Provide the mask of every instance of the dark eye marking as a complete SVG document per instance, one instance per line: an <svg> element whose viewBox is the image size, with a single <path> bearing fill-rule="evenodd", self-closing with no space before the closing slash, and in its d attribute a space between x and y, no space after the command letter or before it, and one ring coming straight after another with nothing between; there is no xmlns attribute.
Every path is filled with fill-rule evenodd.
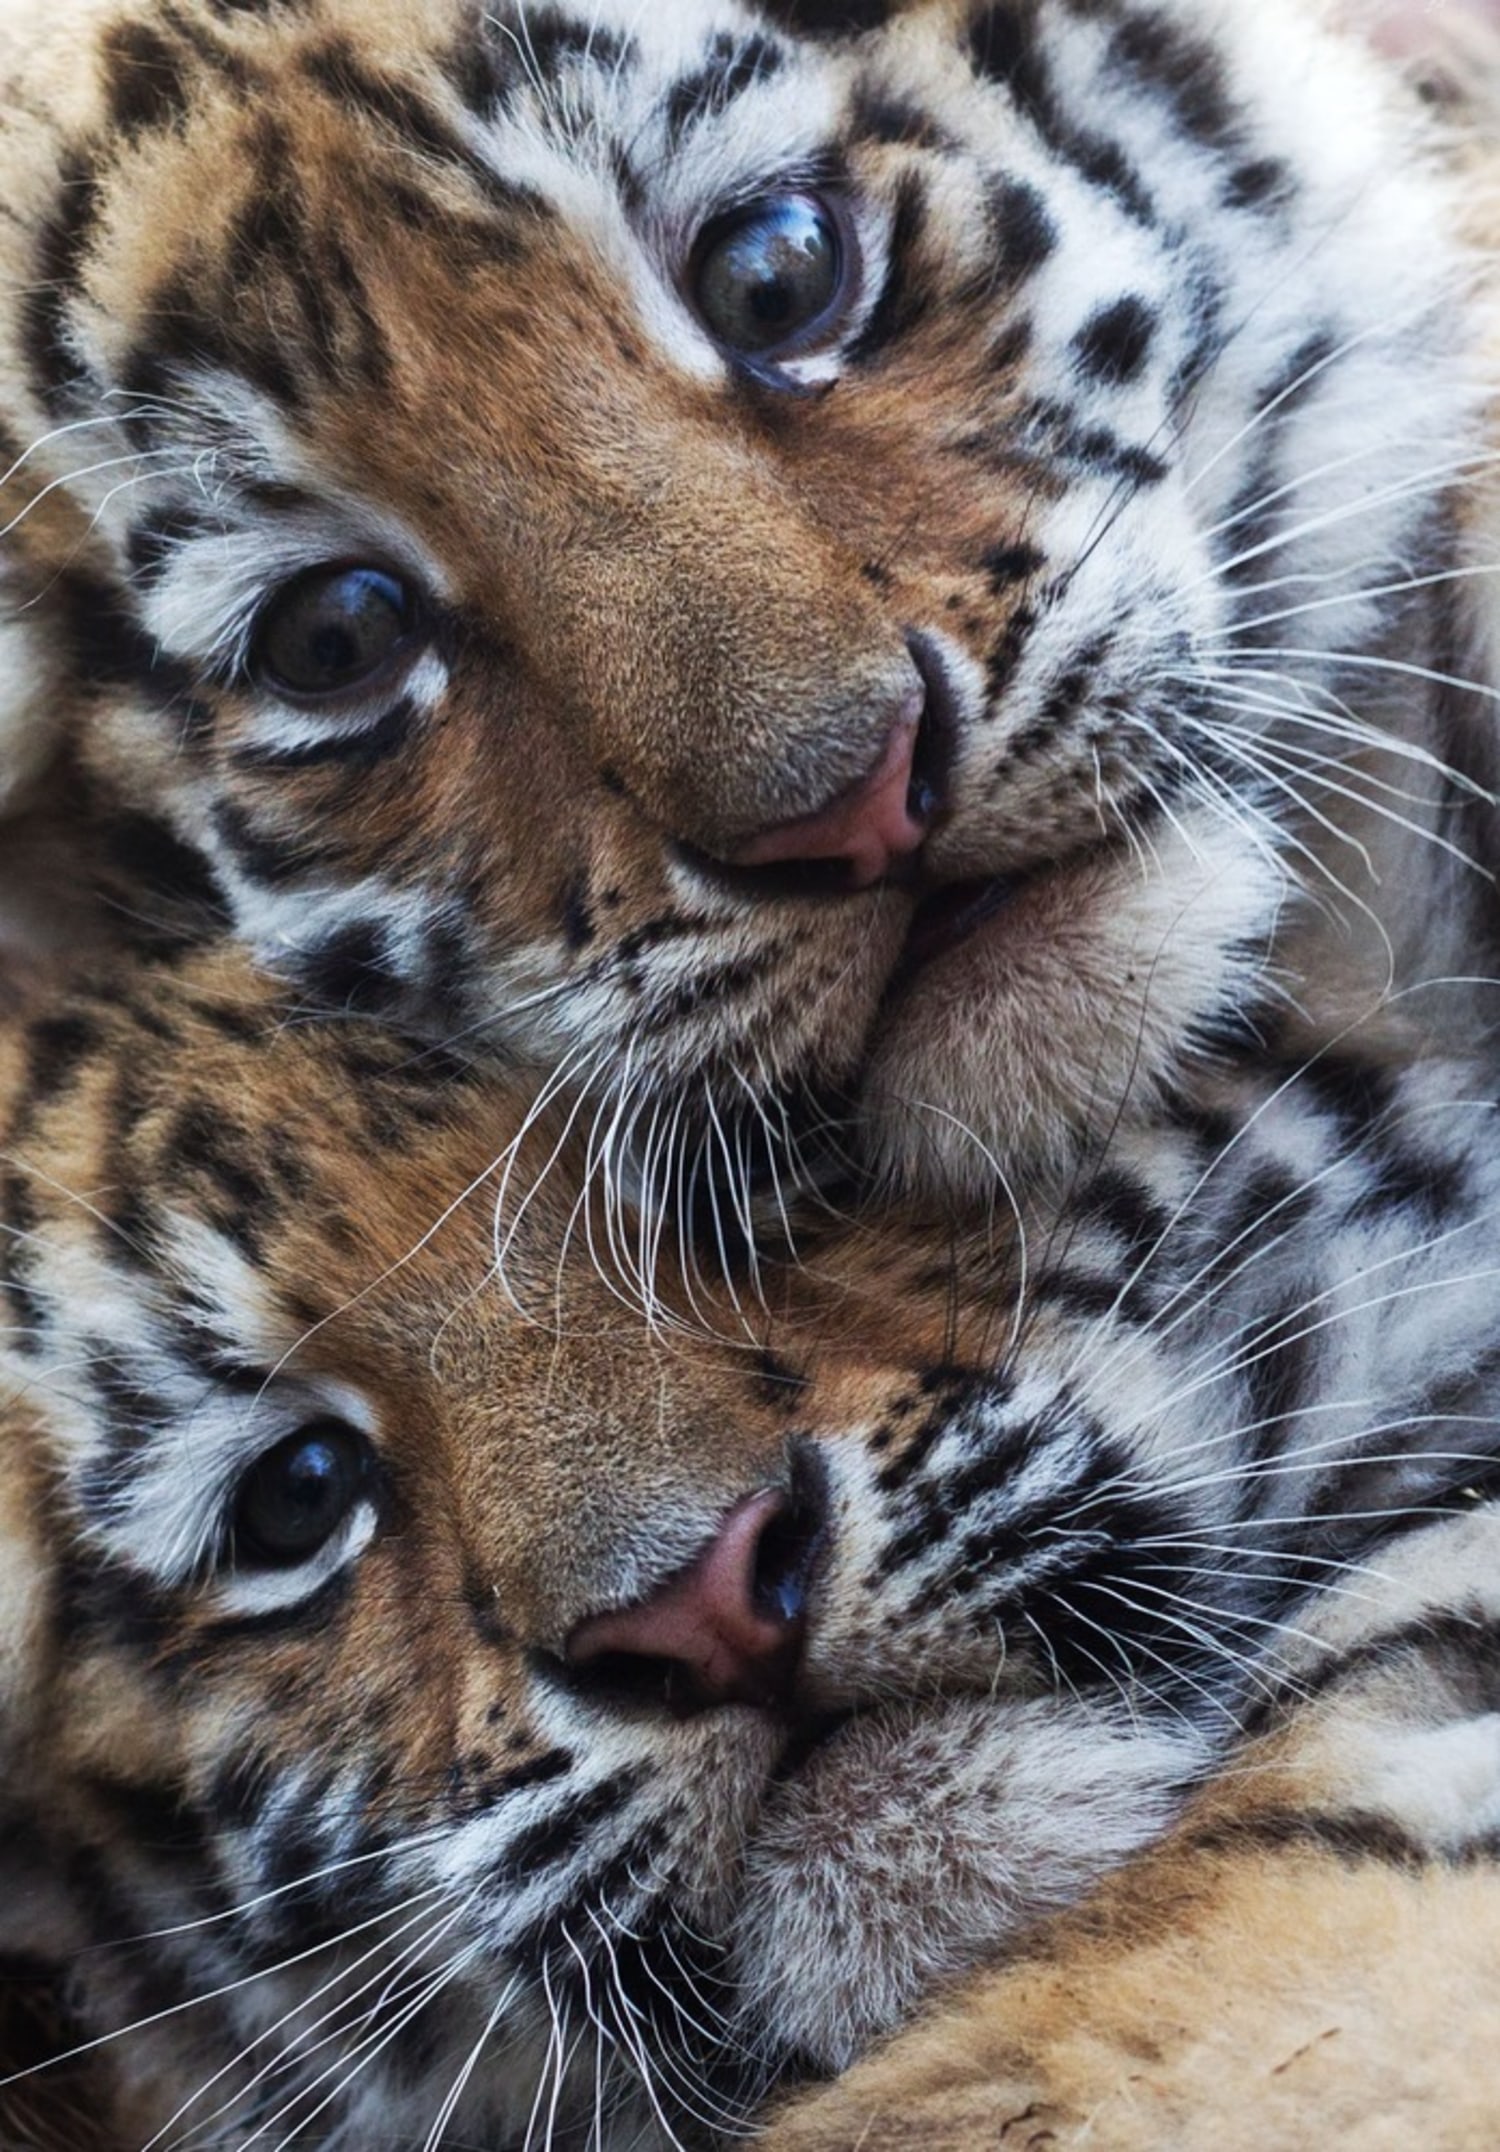
<svg viewBox="0 0 1500 2152"><path fill-rule="evenodd" d="M700 237L689 272L690 297L701 318L725 350L751 360L775 359L806 350L837 325L853 286L853 248L835 211L817 195L802 190L768 196L710 224Z"/></svg>
<svg viewBox="0 0 1500 2152"><path fill-rule="evenodd" d="M286 1569L311 1559L333 1536L371 1486L374 1459L366 1436L347 1423L333 1418L310 1422L260 1457L243 1476L235 1496L229 1550L240 1568Z"/></svg>
<svg viewBox="0 0 1500 2152"><path fill-rule="evenodd" d="M286 700L316 705L393 681L414 659L427 640L423 610L413 589L398 576L380 567L357 563L315 568L295 577L272 595L259 614L251 635L249 670L256 683Z"/></svg>

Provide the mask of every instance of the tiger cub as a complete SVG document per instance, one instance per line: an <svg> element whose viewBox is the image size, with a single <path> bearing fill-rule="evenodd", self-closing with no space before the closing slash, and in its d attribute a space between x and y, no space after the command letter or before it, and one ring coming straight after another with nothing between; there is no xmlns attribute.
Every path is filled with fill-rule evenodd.
<svg viewBox="0 0 1500 2152"><path fill-rule="evenodd" d="M316 2140L346 2152L558 2141L616 2151L734 2133L771 2087L842 2069L952 1977L997 1958L1161 1833L1236 1738L1322 1594L1357 1628L1381 1544L1494 1469L1499 1156L1490 1101L1456 1064L1393 1075L1330 1058L1290 1088L1272 1071L1184 1125L1121 1134L1059 1213L1035 1201L1013 1231L931 1232L906 1215L821 1224L793 1264L757 1254L677 1275L662 1254L643 1321L639 1235L653 1230L591 1183L585 1124L519 1080L358 1016L316 1020L230 946L111 971L0 1035L0 1959L63 1976L123 2148Z"/></svg>
<svg viewBox="0 0 1500 2152"><path fill-rule="evenodd" d="M646 1155L680 1182L705 1146L732 1180L750 1130L785 1166L809 1121L853 1110L861 1161L901 1186L990 1194L997 1168L1036 1170L1156 1103L1223 1049L1280 1050L1387 1003L1407 1029L1461 1045L1484 1016L1430 982L1494 973L1493 838L1493 290L1480 142L1428 119L1392 71L1303 0L283 0L12 0L0 13L0 380L8 615L0 632L0 786L16 815L150 813L195 854L245 943L318 1007L382 1015L594 1095L626 1186Z"/></svg>

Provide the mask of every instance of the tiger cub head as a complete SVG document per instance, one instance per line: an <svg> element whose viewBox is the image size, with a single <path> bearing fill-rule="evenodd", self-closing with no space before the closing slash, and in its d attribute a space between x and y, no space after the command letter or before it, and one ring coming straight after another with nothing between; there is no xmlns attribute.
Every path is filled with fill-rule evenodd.
<svg viewBox="0 0 1500 2152"><path fill-rule="evenodd" d="M1444 503L1475 451L1473 290L1447 185L1392 83L1291 4L768 5L325 0L298 6L64 2L6 28L4 393L12 590L0 749L16 797L71 709L73 747L109 796L161 811L204 857L255 952L322 1005L394 1017L606 1095L638 1150L656 1127L779 1118L805 1090L853 1098L868 1159L900 1180L990 1185L996 1160L1049 1158L1254 1021L1257 996L1303 985L1282 902L1300 876L1405 961L1382 891L1420 886L1438 806L1420 669L1442 666L1434 582L1455 542ZM1456 914L1452 892L1408 922L1417 934ZM1352 930L1334 965L1361 974Z"/></svg>
<svg viewBox="0 0 1500 2152"><path fill-rule="evenodd" d="M1174 1630L1149 1596L1193 1507L1173 1492L1164 1386L1122 1321L1039 1305L1017 1330L1013 1257L1001 1239L954 1254L906 1230L831 1229L807 1267L727 1288L661 1275L649 1324L632 1298L627 1217L590 1210L577 1140L508 1081L359 1020L310 1022L234 957L214 955L84 991L5 1040L1 1368L0 1951L66 1965L85 2038L107 2042L127 2140L236 2145L314 2123L330 2147L519 2141L537 2112L623 2145L730 2118L779 2074L838 2066L948 1972L993 1949L1152 1833L1212 1744L1184 1708L1215 1676L1173 1681ZM1203 1383L1189 1385L1190 1487L1206 1482ZM1096 1283L1107 1233L1080 1216L1077 1259Z"/></svg>

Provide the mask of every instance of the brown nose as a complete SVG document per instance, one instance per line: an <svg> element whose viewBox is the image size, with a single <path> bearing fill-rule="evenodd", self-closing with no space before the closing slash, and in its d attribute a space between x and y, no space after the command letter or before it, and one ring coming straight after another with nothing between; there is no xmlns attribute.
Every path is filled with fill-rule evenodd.
<svg viewBox="0 0 1500 2152"><path fill-rule="evenodd" d="M930 809L913 780L920 719L920 698L917 712L900 717L875 768L813 813L758 833L735 852L731 864L748 867L810 862L846 862L848 888L864 889L888 875L896 861L917 851L927 835L925 815Z"/></svg>
<svg viewBox="0 0 1500 2152"><path fill-rule="evenodd" d="M670 1578L643 1603L587 1619L569 1637L564 1654L570 1666L597 1687L640 1691L644 1679L663 1692L673 1708L686 1713L735 1702L772 1706L787 1699L793 1681L805 1623L808 1579L817 1535L780 1491L765 1489L731 1510L710 1545L686 1568Z"/></svg>

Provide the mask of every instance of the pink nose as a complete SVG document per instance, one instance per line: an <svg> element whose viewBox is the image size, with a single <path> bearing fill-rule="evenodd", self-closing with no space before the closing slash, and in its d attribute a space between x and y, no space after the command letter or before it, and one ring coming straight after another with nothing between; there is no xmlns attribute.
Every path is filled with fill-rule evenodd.
<svg viewBox="0 0 1500 2152"><path fill-rule="evenodd" d="M807 1534L792 1523L790 1501L777 1490L764 1490L735 1506L705 1551L638 1605L589 1618L573 1631L564 1650L568 1664L605 1684L616 1673L625 1686L647 1661L666 1675L666 1695L676 1708L688 1711L729 1703L775 1704L787 1695L794 1676L805 1618L806 1576L812 1550Z"/></svg>
<svg viewBox="0 0 1500 2152"><path fill-rule="evenodd" d="M896 861L917 851L927 834L925 824L913 810L913 768L918 730L918 717L903 717L896 726L875 769L816 812L759 833L738 850L731 863L744 867L804 862L846 861L850 889L865 889L889 873Z"/></svg>

